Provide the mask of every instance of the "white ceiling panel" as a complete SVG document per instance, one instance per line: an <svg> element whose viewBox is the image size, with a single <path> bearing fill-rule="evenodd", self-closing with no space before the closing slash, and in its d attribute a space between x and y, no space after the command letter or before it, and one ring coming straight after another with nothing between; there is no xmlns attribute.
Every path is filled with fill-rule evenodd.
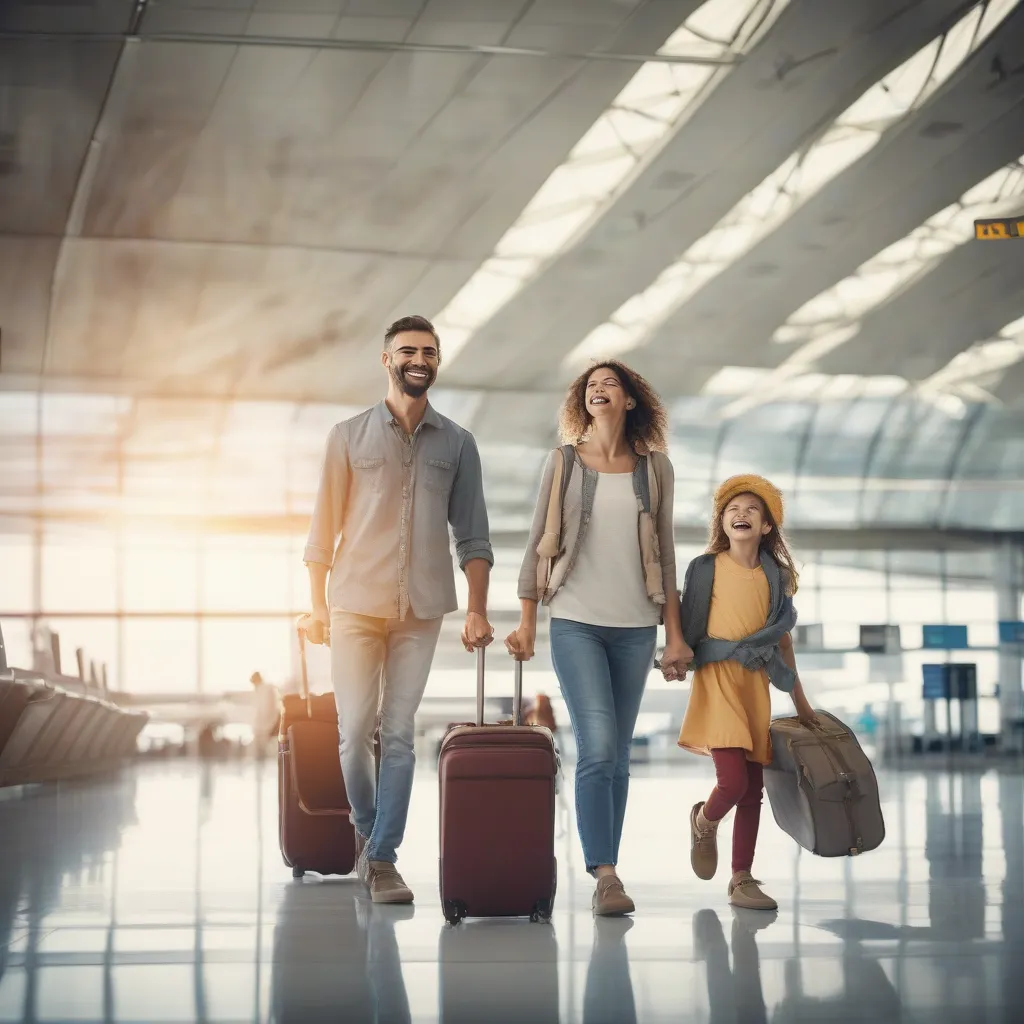
<svg viewBox="0 0 1024 1024"><path fill-rule="evenodd" d="M380 310L401 307L423 276L437 271L425 260L389 258L314 250L152 242L71 240L66 243L55 288L48 367L53 374L144 381L176 394L295 394L309 399L364 402L367 381L379 387Z"/></svg>
<svg viewBox="0 0 1024 1024"><path fill-rule="evenodd" d="M48 42L0 39L0 234L62 234L82 167L117 60L120 45L116 42L84 40Z"/></svg>

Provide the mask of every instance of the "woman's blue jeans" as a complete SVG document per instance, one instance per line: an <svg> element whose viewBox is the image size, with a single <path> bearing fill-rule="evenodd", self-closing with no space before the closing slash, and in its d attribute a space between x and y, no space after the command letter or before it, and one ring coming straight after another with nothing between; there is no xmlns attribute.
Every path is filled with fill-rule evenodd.
<svg viewBox="0 0 1024 1024"><path fill-rule="evenodd" d="M554 617L550 625L550 640L553 665L569 712L578 750L575 783L577 822L587 870L591 872L599 865L616 865L628 793L630 753L633 733L648 675L654 661L657 627L602 627Z"/></svg>

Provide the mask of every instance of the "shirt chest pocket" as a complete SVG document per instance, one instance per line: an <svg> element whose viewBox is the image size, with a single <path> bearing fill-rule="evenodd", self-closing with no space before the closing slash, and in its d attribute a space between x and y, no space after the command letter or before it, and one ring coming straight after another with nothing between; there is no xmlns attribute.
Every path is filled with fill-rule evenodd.
<svg viewBox="0 0 1024 1024"><path fill-rule="evenodd" d="M381 493L384 488L384 457L359 457L351 460L354 481L357 487L377 493Z"/></svg>
<svg viewBox="0 0 1024 1024"><path fill-rule="evenodd" d="M425 460L424 473L424 482L427 489L433 493L446 497L450 494L454 479L454 463L439 459L429 458Z"/></svg>

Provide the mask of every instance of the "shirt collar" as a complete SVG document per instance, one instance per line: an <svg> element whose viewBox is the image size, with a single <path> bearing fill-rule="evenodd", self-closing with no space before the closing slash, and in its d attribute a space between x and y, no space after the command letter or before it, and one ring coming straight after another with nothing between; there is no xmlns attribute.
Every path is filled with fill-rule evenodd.
<svg viewBox="0 0 1024 1024"><path fill-rule="evenodd" d="M428 402L421 424L426 425L439 429L443 429L444 425L443 419L428 400ZM398 426L397 421L392 414L385 401L381 400L377 406L379 415L382 423L386 426L394 423Z"/></svg>

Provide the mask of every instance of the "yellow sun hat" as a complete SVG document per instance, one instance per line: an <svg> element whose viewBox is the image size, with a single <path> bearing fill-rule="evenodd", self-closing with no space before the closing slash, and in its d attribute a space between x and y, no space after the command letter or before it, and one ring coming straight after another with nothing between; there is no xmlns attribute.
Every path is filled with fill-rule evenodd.
<svg viewBox="0 0 1024 1024"><path fill-rule="evenodd" d="M751 474L731 477L720 485L714 494L714 516L716 520L721 516L725 508L731 500L741 494L750 493L755 495L763 501L769 512L774 523L779 527L783 526L785 506L783 496L777 487L761 476Z"/></svg>

